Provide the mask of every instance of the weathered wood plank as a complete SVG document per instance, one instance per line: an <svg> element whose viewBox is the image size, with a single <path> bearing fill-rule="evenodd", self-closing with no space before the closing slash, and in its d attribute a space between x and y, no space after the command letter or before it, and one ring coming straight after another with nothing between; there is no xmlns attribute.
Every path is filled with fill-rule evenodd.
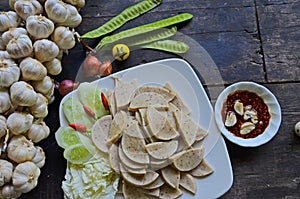
<svg viewBox="0 0 300 199"><path fill-rule="evenodd" d="M216 8L226 8L233 7L237 8L244 7L253 7L254 5L253 0L246 0L242 1L234 0L227 2L215 0L207 1L189 1L188 3L184 0L164 0L162 4L158 7L149 12L164 12L172 10L176 12L176 10L181 12L182 8L189 10L201 8L209 9ZM114 16L122 11L129 6L134 4L141 1L139 0L126 0L128 1L116 0L112 1L108 0L101 0L101 3L91 0L86 0L86 4L85 8L82 12L83 17L95 17Z"/></svg>
<svg viewBox="0 0 300 199"><path fill-rule="evenodd" d="M299 10L300 6L300 2L292 2L287 3L283 4L278 4L266 5L258 6L258 13L260 24L260 29L265 62L266 66L267 77L269 82L286 81L300 81L300 56L299 52L300 48L300 43L299 39L300 35L300 14Z"/></svg>

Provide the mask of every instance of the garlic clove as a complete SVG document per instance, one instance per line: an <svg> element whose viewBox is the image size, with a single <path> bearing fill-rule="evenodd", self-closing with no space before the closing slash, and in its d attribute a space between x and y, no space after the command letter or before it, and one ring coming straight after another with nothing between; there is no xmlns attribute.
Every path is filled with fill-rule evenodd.
<svg viewBox="0 0 300 199"><path fill-rule="evenodd" d="M226 116L225 122L225 126L230 127L234 126L237 122L237 119L235 113L231 111L229 111Z"/></svg>
<svg viewBox="0 0 300 199"><path fill-rule="evenodd" d="M242 116L244 113L244 108L243 103L238 100L234 103L234 108L235 112Z"/></svg>
<svg viewBox="0 0 300 199"><path fill-rule="evenodd" d="M251 122L246 122L241 125L240 134L243 135L247 134L249 133L255 129L255 124L254 124Z"/></svg>
<svg viewBox="0 0 300 199"><path fill-rule="evenodd" d="M55 58L52 60L44 63L45 68L46 66L47 72L51 75L57 75L61 73L62 69L62 65L60 60L56 58Z"/></svg>
<svg viewBox="0 0 300 199"><path fill-rule="evenodd" d="M1 89L0 87L0 114L3 114L7 112L11 107L10 95L9 94L8 89Z"/></svg>
<svg viewBox="0 0 300 199"><path fill-rule="evenodd" d="M22 193L18 191L17 192L15 188L12 184L8 183L10 184L5 184L2 188L2 192L1 192L3 197L6 198L19 198L22 194Z"/></svg>
<svg viewBox="0 0 300 199"><path fill-rule="evenodd" d="M35 156L34 157L31 161L36 164L37 167L42 168L44 166L46 157L44 152L42 148L38 146L36 146L36 151L37 151Z"/></svg>
<svg viewBox="0 0 300 199"><path fill-rule="evenodd" d="M14 4L14 9L19 16L24 20L25 20L30 16L36 15L38 14L42 14L43 10L43 6L36 0L17 0Z"/></svg>
<svg viewBox="0 0 300 199"><path fill-rule="evenodd" d="M16 12L12 11L7 11L9 12L0 12L0 32L2 32L6 31L10 28L14 27L18 27L18 24L19 26L21 20L20 19Z"/></svg>
<svg viewBox="0 0 300 199"><path fill-rule="evenodd" d="M35 41L33 45L34 53L36 59L43 63L44 62L53 60L59 53L59 47L55 44L56 43L47 39L42 39L40 40Z"/></svg>
<svg viewBox="0 0 300 199"><path fill-rule="evenodd" d="M6 118L4 116L0 115L0 138L1 138L5 135L7 135L5 134L9 131L8 130L6 123Z"/></svg>

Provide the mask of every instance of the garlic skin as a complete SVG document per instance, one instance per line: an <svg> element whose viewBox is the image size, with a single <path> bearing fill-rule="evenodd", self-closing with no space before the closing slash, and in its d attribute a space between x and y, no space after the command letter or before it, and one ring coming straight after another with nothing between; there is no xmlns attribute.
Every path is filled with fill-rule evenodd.
<svg viewBox="0 0 300 199"><path fill-rule="evenodd" d="M17 28L11 28L2 34L2 40L4 45L6 46L9 42L12 39L17 37L21 35L28 35L27 30L23 28L19 27Z"/></svg>
<svg viewBox="0 0 300 199"><path fill-rule="evenodd" d="M9 0L9 6L11 10L14 10L14 5L17 0Z"/></svg>
<svg viewBox="0 0 300 199"><path fill-rule="evenodd" d="M45 164L46 157L44 152L42 148L38 146L36 146L36 154L32 160L31 161L36 164L37 167L42 168Z"/></svg>
<svg viewBox="0 0 300 199"><path fill-rule="evenodd" d="M34 117L31 114L27 113L18 112L14 112L8 116L6 123L7 123L7 126L11 133L15 135L19 135L27 132L30 128L32 126Z"/></svg>
<svg viewBox="0 0 300 199"><path fill-rule="evenodd" d="M33 143L24 136L22 135L16 135L18 136L13 136L8 144L7 151L7 156L12 160L17 163L21 163L27 161L31 161L35 155L36 153L36 149Z"/></svg>
<svg viewBox="0 0 300 199"><path fill-rule="evenodd" d="M7 45L6 49L11 58L16 59L18 59L30 56L31 55L33 51L33 47L31 39L26 35L21 35L12 39L11 39Z"/></svg>
<svg viewBox="0 0 300 199"><path fill-rule="evenodd" d="M10 56L8 52L5 50L0 50L0 59L8 60L13 61L13 60Z"/></svg>
<svg viewBox="0 0 300 199"><path fill-rule="evenodd" d="M0 114L3 114L7 112L11 107L10 95L9 94L8 89L1 89L0 87Z"/></svg>
<svg viewBox="0 0 300 199"><path fill-rule="evenodd" d="M60 23L66 21L66 20L68 16L68 12L66 6L66 5L63 1L59 0L47 0L45 3L45 10L49 19L50 19L55 23Z"/></svg>
<svg viewBox="0 0 300 199"><path fill-rule="evenodd" d="M55 58L52 60L44 63L45 68L46 67L48 74L53 75L57 75L61 73L62 69L62 65L60 60L56 58Z"/></svg>
<svg viewBox="0 0 300 199"><path fill-rule="evenodd" d="M7 135L5 134L9 131L8 130L6 123L6 118L2 115L0 115L0 138L1 138L5 135Z"/></svg>
<svg viewBox="0 0 300 199"><path fill-rule="evenodd" d="M16 106L32 106L36 103L38 96L31 85L23 81L19 81L14 83L13 83L10 88L10 96L12 104Z"/></svg>
<svg viewBox="0 0 300 199"><path fill-rule="evenodd" d="M18 81L20 76L20 70L18 66L15 63L8 59L0 59L0 88L10 87L13 83Z"/></svg>
<svg viewBox="0 0 300 199"><path fill-rule="evenodd" d="M22 78L27 81L32 80L36 81L41 80L47 75L47 70L43 65L42 63L37 60L30 57L27 57L20 62L20 66L19 67L21 71Z"/></svg>
<svg viewBox="0 0 300 199"><path fill-rule="evenodd" d="M74 34L69 28L62 26L60 26L55 29L53 34L51 36L52 40L57 44L59 48L64 50L68 50L74 47L76 43L75 39Z"/></svg>
<svg viewBox="0 0 300 199"><path fill-rule="evenodd" d="M48 114L48 100L45 96L40 93L38 93L38 98L36 102L33 106L29 107L29 109L32 115L36 118L45 118Z"/></svg>
<svg viewBox="0 0 300 199"><path fill-rule="evenodd" d="M78 9L83 8L85 5L85 0L64 0L64 2L68 3L74 6Z"/></svg>
<svg viewBox="0 0 300 199"><path fill-rule="evenodd" d="M17 27L19 26L21 20L20 19L16 12L12 11L7 11L9 12L0 12L0 32L2 32L6 31L10 28Z"/></svg>
<svg viewBox="0 0 300 199"><path fill-rule="evenodd" d="M52 79L48 76L46 76L46 77L42 79L44 80L36 81L32 82L32 84L34 88L37 92L41 93L49 100L51 96L52 96L54 92L55 86L54 80Z"/></svg>
<svg viewBox="0 0 300 199"><path fill-rule="evenodd" d="M50 61L56 57L59 53L59 48L54 42L47 39L43 39L35 41L33 45L35 57L36 59L43 63L43 62Z"/></svg>
<svg viewBox="0 0 300 199"><path fill-rule="evenodd" d="M13 168L13 164L7 161L8 160L0 159L0 174L2 179L0 181L0 186L2 186L6 183L10 182L12 178Z"/></svg>
<svg viewBox="0 0 300 199"><path fill-rule="evenodd" d="M45 139L49 136L50 132L50 131L49 127L44 123L46 122L40 122L38 123L33 123L31 127L27 133L27 136L32 142L37 143L44 139Z"/></svg>
<svg viewBox="0 0 300 199"><path fill-rule="evenodd" d="M21 163L16 166L14 172L13 171L12 181L14 186L16 190L21 192L22 193L27 193L36 187L38 180L39 177L41 172L39 168L33 162L27 161L28 162Z"/></svg>
<svg viewBox="0 0 300 199"><path fill-rule="evenodd" d="M4 51L6 48L6 46L3 41L2 37L2 33L0 33L0 51Z"/></svg>
<svg viewBox="0 0 300 199"><path fill-rule="evenodd" d="M11 198L11 199L15 198L19 198L22 194L21 192L16 191L14 186L11 184L5 184L2 188L2 196L5 198Z"/></svg>
<svg viewBox="0 0 300 199"><path fill-rule="evenodd" d="M54 23L49 19L44 16L39 15L35 15L33 16L29 16L26 20L26 28L28 31L30 35L34 37L34 39L45 39L49 37L52 33L54 30Z"/></svg>
<svg viewBox="0 0 300 199"><path fill-rule="evenodd" d="M43 13L43 8L41 4L36 0L17 0L14 4L14 9L19 16L24 20L25 20L30 16L41 14Z"/></svg>
<svg viewBox="0 0 300 199"><path fill-rule="evenodd" d="M78 12L76 8L77 7L75 7L71 5L67 4L66 6L68 15L67 19L63 22L57 23L58 26L66 26L71 28L75 28L76 27L82 22L82 18L80 14Z"/></svg>

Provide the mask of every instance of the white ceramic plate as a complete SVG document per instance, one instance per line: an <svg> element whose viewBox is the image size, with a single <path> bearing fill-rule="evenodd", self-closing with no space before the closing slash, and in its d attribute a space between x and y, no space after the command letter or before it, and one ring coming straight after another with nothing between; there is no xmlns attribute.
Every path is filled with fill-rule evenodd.
<svg viewBox="0 0 300 199"><path fill-rule="evenodd" d="M208 130L209 134L203 142L205 149L205 158L214 170L214 173L207 177L201 179L197 179L197 192L195 196L184 191L182 199L211 199L219 197L229 190L233 182L233 176L231 164L225 143L216 125L213 113L213 109L204 89L196 74L188 63L181 59L167 59L141 65L113 74L114 77L119 77L126 81L136 79L139 85L163 85L168 81L180 95L184 102L189 106L192 111L191 115L194 120L200 124L203 128ZM99 85L98 86L99 88L114 89L114 80L109 75L108 77L102 78L92 83ZM63 126L68 125L62 111L62 107L60 105L60 124ZM70 96L76 97L76 90L63 98L61 105Z"/></svg>
<svg viewBox="0 0 300 199"><path fill-rule="evenodd" d="M232 142L237 144L241 146L250 147L254 147L259 146L266 143L272 139L276 134L280 126L281 122L281 109L279 104L275 96L265 87L256 83L252 82L240 82L233 84L228 87L219 95L215 105L215 119L218 126L220 130L226 138ZM254 138L250 138L246 139L236 136L227 130L222 120L222 114L221 112L222 106L225 102L229 94L234 92L238 90L246 90L255 93L263 99L265 103L268 107L269 112L271 116L269 124L265 131L260 135Z"/></svg>

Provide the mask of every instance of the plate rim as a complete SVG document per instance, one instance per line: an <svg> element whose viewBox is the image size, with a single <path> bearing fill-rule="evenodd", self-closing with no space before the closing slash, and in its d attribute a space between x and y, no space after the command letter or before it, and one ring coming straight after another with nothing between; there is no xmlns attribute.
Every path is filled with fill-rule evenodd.
<svg viewBox="0 0 300 199"><path fill-rule="evenodd" d="M200 87L205 95L204 97L206 98L209 103L209 107L211 110L211 118L212 116L211 124L213 121L216 130L218 131L217 124L215 124L214 117L214 111L210 100L199 78L192 67L186 60L178 58L165 58L167 59L163 59L150 62L142 64L139 64L112 74L108 76L102 78L91 82L96 84L100 81L103 81L108 78L112 78L121 76L126 73L131 71L138 67L143 67L154 64L164 64L168 66L168 67L172 67L167 63L178 62L180 62L186 66L185 68L191 72L192 74L196 79L195 79L199 84ZM229 191L233 184L233 171L232 166L227 147L225 141L222 136L219 136L217 142L223 149L225 154L226 162L228 165L229 169L228 174L229 172L230 177L227 181L227 183L223 185L222 190L215 194L216 197L219 197L223 195L227 192ZM62 115L64 118L62 111L62 103L68 98L76 92L77 92L77 88L62 98L59 108L60 126L62 126L63 125L61 117ZM179 71L175 69L178 73ZM184 74L181 75L185 76Z"/></svg>

